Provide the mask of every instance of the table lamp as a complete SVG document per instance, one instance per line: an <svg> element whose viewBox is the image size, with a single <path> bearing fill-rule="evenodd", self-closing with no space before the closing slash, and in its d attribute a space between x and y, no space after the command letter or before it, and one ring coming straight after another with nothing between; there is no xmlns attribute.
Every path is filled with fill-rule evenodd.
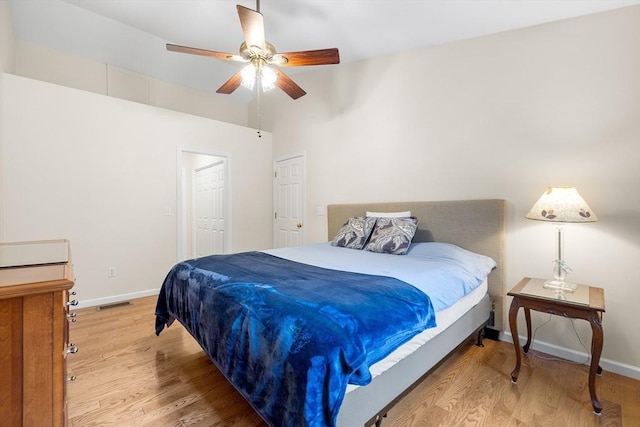
<svg viewBox="0 0 640 427"><path fill-rule="evenodd" d="M545 281L543 286L548 289L552 289L558 292L574 292L578 285L565 282L566 274L571 271L563 259L563 233L564 223L585 222L594 222L599 220L574 187L548 187L526 216L527 219L553 222L557 232L557 258L554 262L553 275L555 279Z"/></svg>

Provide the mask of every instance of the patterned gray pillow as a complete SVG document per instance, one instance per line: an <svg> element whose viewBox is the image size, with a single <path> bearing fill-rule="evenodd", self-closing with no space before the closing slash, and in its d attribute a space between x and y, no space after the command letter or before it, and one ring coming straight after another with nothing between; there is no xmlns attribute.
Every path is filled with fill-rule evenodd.
<svg viewBox="0 0 640 427"><path fill-rule="evenodd" d="M362 249L369 238L376 222L376 218L353 217L346 222L339 231L331 243L332 246L336 246L357 249Z"/></svg>
<svg viewBox="0 0 640 427"><path fill-rule="evenodd" d="M418 220L413 216L408 218L378 218L374 229L370 239L365 248L365 250L373 252L401 255L406 254L417 228Z"/></svg>

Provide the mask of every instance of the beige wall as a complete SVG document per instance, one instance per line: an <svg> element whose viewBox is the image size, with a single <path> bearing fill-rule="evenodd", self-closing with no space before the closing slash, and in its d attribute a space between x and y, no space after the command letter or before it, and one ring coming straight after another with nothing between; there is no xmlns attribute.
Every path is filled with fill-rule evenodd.
<svg viewBox="0 0 640 427"><path fill-rule="evenodd" d="M262 97L263 125L274 133L274 157L305 151L307 164L307 238L309 242L326 240L326 217L314 215L316 208L339 202L504 198L508 202L507 279L509 289L523 276L548 277L551 272L555 234L550 224L524 220L524 216L548 185L575 185L600 218L598 223L567 226L564 257L573 269L572 280L605 288L606 301L604 358L617 364L617 370L640 377L640 335L632 325L640 325L640 69L640 6L618 10L351 64L345 64L293 77L309 94L294 102L280 94ZM567 319L555 318L536 334L536 341L549 343L545 351L585 353ZM588 343L591 335L587 322L575 322L583 341ZM548 317L535 316L536 325Z"/></svg>
<svg viewBox="0 0 640 427"><path fill-rule="evenodd" d="M15 41L16 59L16 73L19 75L92 92L200 116L213 119L246 126L248 121L248 109L247 105L224 96L204 93L174 84L149 77L145 75L56 50L24 41Z"/></svg>
<svg viewBox="0 0 640 427"><path fill-rule="evenodd" d="M127 70L21 40L15 40L9 0L0 0L0 71L101 94L222 121L246 126L248 121L248 110L247 105L219 95L204 93Z"/></svg>
<svg viewBox="0 0 640 427"><path fill-rule="evenodd" d="M2 128L0 135L0 242L33 238L67 237L73 241L77 270L88 279L78 281L81 302L97 302L156 290L160 282L132 269L129 244L122 250L115 236L153 252L161 245L160 254L146 255L142 263L153 264L160 271L176 260L176 159L179 147L195 151L221 153L228 157L231 173L229 181L233 214L231 220L231 250L236 251L271 247L271 135L257 139L254 130L247 129L248 105L221 96L204 93L137 73L14 38L9 1L0 0L0 72L0 124ZM69 217L82 216L82 221L69 220L68 210L60 206L66 199L51 187L50 182L76 189L70 197L79 208ZM121 213L123 204L144 210L161 209L164 218L153 218L149 224L141 224L141 217ZM135 186L128 188L127 182L136 180L149 183L154 178L162 181L148 195ZM123 272L106 281L104 262ZM94 220L108 227L85 233L80 228L92 225ZM105 247L104 252L95 246L95 240L87 236L97 236ZM38 205L54 202L44 216ZM39 186L43 174L54 177ZM102 173L87 180L86 173ZM42 150L51 152L51 156L42 157ZM16 74L30 79L21 79L5 73ZM62 85L39 84L36 80ZM114 98L152 106L137 105ZM86 200L77 193L91 195ZM51 160L62 161L63 168ZM170 166L159 171L158 165ZM164 208L158 205L161 198Z"/></svg>
<svg viewBox="0 0 640 427"><path fill-rule="evenodd" d="M232 212L230 227L232 251L270 248L272 244L271 225L272 199L271 188L272 150L271 135L264 132L262 138L256 138L255 130L8 74L3 74L2 81L0 148L2 186L0 193L4 208L0 222L0 241L67 238L71 241L77 280L76 290L81 303L103 301L156 292L168 270L176 261L177 251L176 191L178 150L183 147L203 152L225 153L229 159ZM107 278L107 268L116 267L117 277Z"/></svg>
<svg viewBox="0 0 640 427"><path fill-rule="evenodd" d="M15 72L15 44L13 30L13 26L11 17L9 1L7 0L0 0L0 72Z"/></svg>

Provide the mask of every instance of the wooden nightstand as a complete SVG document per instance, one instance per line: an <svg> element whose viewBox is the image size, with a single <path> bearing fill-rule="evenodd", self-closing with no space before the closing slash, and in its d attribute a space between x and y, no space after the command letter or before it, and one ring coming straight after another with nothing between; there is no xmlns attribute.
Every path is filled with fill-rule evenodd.
<svg viewBox="0 0 640 427"><path fill-rule="evenodd" d="M571 318L583 319L589 321L592 327L591 362L588 381L592 405L596 415L600 415L603 407L597 398L595 388L595 379L596 373L601 375L602 369L599 365L603 344L602 316L605 310L604 297L604 292L602 288L580 285L574 293L564 293L566 299L560 298L551 290L543 288L544 279L529 278L525 277L506 295L513 297L509 312L509 322L516 355L516 366L511 374L512 382L516 383L521 365L521 357L517 324L517 315L520 307L524 308L527 332L527 341L523 348L524 353L528 352L531 342L531 321L530 310L553 314Z"/></svg>

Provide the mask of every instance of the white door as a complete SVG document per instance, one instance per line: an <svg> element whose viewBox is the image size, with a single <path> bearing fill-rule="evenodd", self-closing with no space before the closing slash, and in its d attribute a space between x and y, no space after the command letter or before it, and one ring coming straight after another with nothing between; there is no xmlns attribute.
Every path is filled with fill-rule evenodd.
<svg viewBox="0 0 640 427"><path fill-rule="evenodd" d="M225 177L226 173L224 160L194 170L194 208L195 237L194 242L196 257L224 253L225 231L225 214L226 210L225 201Z"/></svg>
<svg viewBox="0 0 640 427"><path fill-rule="evenodd" d="M304 215L305 193L305 166L303 154L277 161L274 165L274 248L302 245L304 241Z"/></svg>

